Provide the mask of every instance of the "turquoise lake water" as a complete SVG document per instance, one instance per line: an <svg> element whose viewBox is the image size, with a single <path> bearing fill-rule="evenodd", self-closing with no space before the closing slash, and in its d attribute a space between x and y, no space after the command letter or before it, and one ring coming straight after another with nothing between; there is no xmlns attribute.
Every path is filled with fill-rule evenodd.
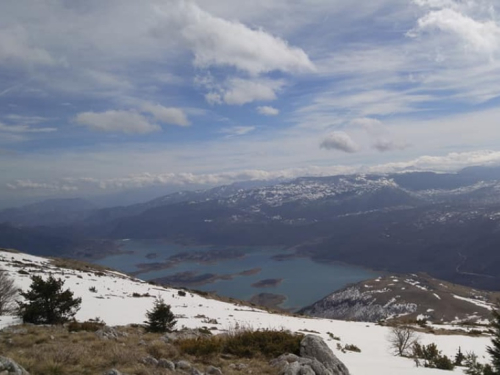
<svg viewBox="0 0 500 375"><path fill-rule="evenodd" d="M323 264L313 261L308 258L292 258L281 262L271 258L279 254L288 254L285 250L279 248L261 247L238 247L245 254L242 258L219 261L215 263L206 264L187 261L168 269L138 273L137 277L146 280L150 280L168 276L187 271L202 274L210 273L220 275L236 274L250 269L261 268L261 273L248 276L236 276L231 280L218 280L210 284L191 286L189 288L205 291L213 291L220 295L246 300L262 292L284 295L288 298L280 307L294 310L311 304L336 290L349 284L377 277L379 273L359 267L342 264ZM144 240L122 241L122 250L131 253L109 256L95 262L128 273L140 271L137 265L143 263L157 263L166 261L170 256L185 252L219 250L224 248L198 246L194 247L186 247L160 241ZM283 279L282 283L274 287L256 288L251 285L263 279ZM147 255L153 253L157 255L155 259L148 259Z"/></svg>

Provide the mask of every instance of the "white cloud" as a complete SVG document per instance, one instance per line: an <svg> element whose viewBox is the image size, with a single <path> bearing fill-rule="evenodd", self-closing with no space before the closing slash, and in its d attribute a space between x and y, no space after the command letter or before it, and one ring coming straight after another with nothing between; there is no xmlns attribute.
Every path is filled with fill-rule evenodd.
<svg viewBox="0 0 500 375"><path fill-rule="evenodd" d="M43 122L50 120L51 119L39 116L27 116L12 114L3 117L7 120L17 123L21 123L29 125L37 124Z"/></svg>
<svg viewBox="0 0 500 375"><path fill-rule="evenodd" d="M29 64L52 65L56 63L50 54L44 49L32 44L30 40L28 31L23 26L19 25L11 28L2 29L0 33L0 63L13 64Z"/></svg>
<svg viewBox="0 0 500 375"><path fill-rule="evenodd" d="M348 153L354 153L359 151L359 146L353 141L349 135L340 131L336 131L331 133L323 139L320 144L320 148L331 150L336 150Z"/></svg>
<svg viewBox="0 0 500 375"><path fill-rule="evenodd" d="M314 66L305 52L299 48L289 46L287 42L260 29L252 29L238 21L230 21L214 16L203 10L193 3L181 2L179 8L179 13L182 18L182 35L189 44L195 56L194 64L199 67L222 66L230 66L254 75L276 71L293 72L314 71ZM164 11L171 13L172 7L169 3Z"/></svg>
<svg viewBox="0 0 500 375"><path fill-rule="evenodd" d="M48 127L44 128L37 128L31 127L27 125L7 125L0 123L0 132L19 133L49 133L57 131L57 128Z"/></svg>
<svg viewBox="0 0 500 375"><path fill-rule="evenodd" d="M258 107L257 108L257 112L262 115L269 116L275 116L279 114L280 112L279 110L273 107L269 106L260 106Z"/></svg>
<svg viewBox="0 0 500 375"><path fill-rule="evenodd" d="M235 127L231 127L220 129L220 133L224 134L228 137L239 136L247 134L254 131L257 128L254 126L233 126Z"/></svg>
<svg viewBox="0 0 500 375"><path fill-rule="evenodd" d="M252 79L230 78L223 85L215 86L211 84L206 86L216 90L209 93L205 96L206 100L211 104L220 104L224 103L230 105L242 105L257 101L271 101L276 100L277 94L285 84L283 80L259 79Z"/></svg>
<svg viewBox="0 0 500 375"><path fill-rule="evenodd" d="M157 120L163 123L181 126L189 126L190 123L184 111L178 108L168 108L161 105L157 105L148 103L142 107L143 111L152 114L155 118Z"/></svg>
<svg viewBox="0 0 500 375"><path fill-rule="evenodd" d="M50 192L59 191L63 192L87 189L92 186L101 190L116 190L154 186L172 185L176 186L193 185L203 185L210 186L228 184L239 181L258 180L292 179L297 177L318 176L329 176L342 174L363 173L389 173L415 171L453 172L468 166L486 165L500 165L500 151L493 151L484 150L460 153L451 153L440 156L422 156L411 160L367 166L363 165L348 165L314 166L273 170L247 169L238 171L215 173L140 173L114 178L64 178L58 181L45 182L41 181L25 180L17 180L5 184L10 190L37 190Z"/></svg>
<svg viewBox="0 0 500 375"><path fill-rule="evenodd" d="M79 187L66 184L59 182L54 183L34 182L28 179L29 180L17 180L11 183L6 184L7 188L14 190L41 190L57 192L62 192L77 191Z"/></svg>
<svg viewBox="0 0 500 375"><path fill-rule="evenodd" d="M92 112L88 112L80 113L76 116L75 120L78 124L86 126L93 130L105 132L123 132L129 134L143 134L158 131L161 129L158 125L150 123L148 119L142 115L134 111L119 111L112 110L100 113Z"/></svg>
<svg viewBox="0 0 500 375"><path fill-rule="evenodd" d="M497 51L500 45L500 27L494 20L478 21L451 8L445 8L440 10L432 11L427 14L418 20L418 27L408 34L412 37L420 32L428 30L436 29L454 34L468 46L475 50L491 54Z"/></svg>

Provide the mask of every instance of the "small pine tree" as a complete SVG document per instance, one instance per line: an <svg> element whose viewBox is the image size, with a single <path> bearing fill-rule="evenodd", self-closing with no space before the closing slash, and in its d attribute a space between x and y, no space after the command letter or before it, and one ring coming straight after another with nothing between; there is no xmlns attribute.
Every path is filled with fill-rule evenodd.
<svg viewBox="0 0 500 375"><path fill-rule="evenodd" d="M73 293L69 289L63 290L64 281L60 279L55 279L52 275L45 281L39 276L35 276L31 277L32 283L29 290L20 294L27 302L18 302L18 315L22 318L24 323L43 324L62 324L72 319L81 306L81 298L73 298Z"/></svg>
<svg viewBox="0 0 500 375"><path fill-rule="evenodd" d="M492 362L493 372L494 375L500 375L500 312L498 309L493 311L493 321L491 324L492 328L491 332L493 335L492 341L492 345L487 348L488 352L492 358Z"/></svg>
<svg viewBox="0 0 500 375"><path fill-rule="evenodd" d="M146 327L145 327L148 332L152 332L159 333L170 332L174 327L176 323L175 316L172 312L169 304L168 306L160 296L155 300L154 305L152 310L146 312L147 320L145 323Z"/></svg>
<svg viewBox="0 0 500 375"><path fill-rule="evenodd" d="M457 366L462 366L463 361L465 360L465 355L461 352L461 348L460 346L455 356L454 364Z"/></svg>

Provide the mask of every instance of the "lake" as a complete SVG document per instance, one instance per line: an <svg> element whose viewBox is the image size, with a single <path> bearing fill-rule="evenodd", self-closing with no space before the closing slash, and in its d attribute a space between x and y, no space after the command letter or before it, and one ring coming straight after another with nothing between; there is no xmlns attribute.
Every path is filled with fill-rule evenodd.
<svg viewBox="0 0 500 375"><path fill-rule="evenodd" d="M132 273L144 280L151 280L161 278L178 278L179 274L193 277L209 274L215 276L204 280L204 284L184 284L178 281L173 284L203 291L215 292L220 295L244 300L248 300L259 293L270 293L287 297L280 307L285 309L296 310L311 304L331 293L350 284L377 277L380 273L354 266L342 264L324 264L312 261L308 258L299 258L286 256L292 254L281 248L271 247L247 247L229 248L205 246L183 246L156 240L123 240L122 245L123 254L108 256L95 262L101 265L111 267L126 273ZM143 269L148 265L159 264L178 254L183 255L175 257L175 262L171 262L169 269Z"/></svg>

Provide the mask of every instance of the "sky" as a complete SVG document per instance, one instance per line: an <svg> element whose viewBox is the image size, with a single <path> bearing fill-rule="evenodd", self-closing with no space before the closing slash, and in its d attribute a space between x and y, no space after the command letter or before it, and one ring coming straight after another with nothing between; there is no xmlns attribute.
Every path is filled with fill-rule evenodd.
<svg viewBox="0 0 500 375"><path fill-rule="evenodd" d="M249 2L227 0L6 0L0 2L0 206L49 197L92 196L153 187L181 190L191 186L213 186L239 181L350 173L380 173L410 170L452 171L471 165L500 165L500 18L497 0L256 0Z"/></svg>

